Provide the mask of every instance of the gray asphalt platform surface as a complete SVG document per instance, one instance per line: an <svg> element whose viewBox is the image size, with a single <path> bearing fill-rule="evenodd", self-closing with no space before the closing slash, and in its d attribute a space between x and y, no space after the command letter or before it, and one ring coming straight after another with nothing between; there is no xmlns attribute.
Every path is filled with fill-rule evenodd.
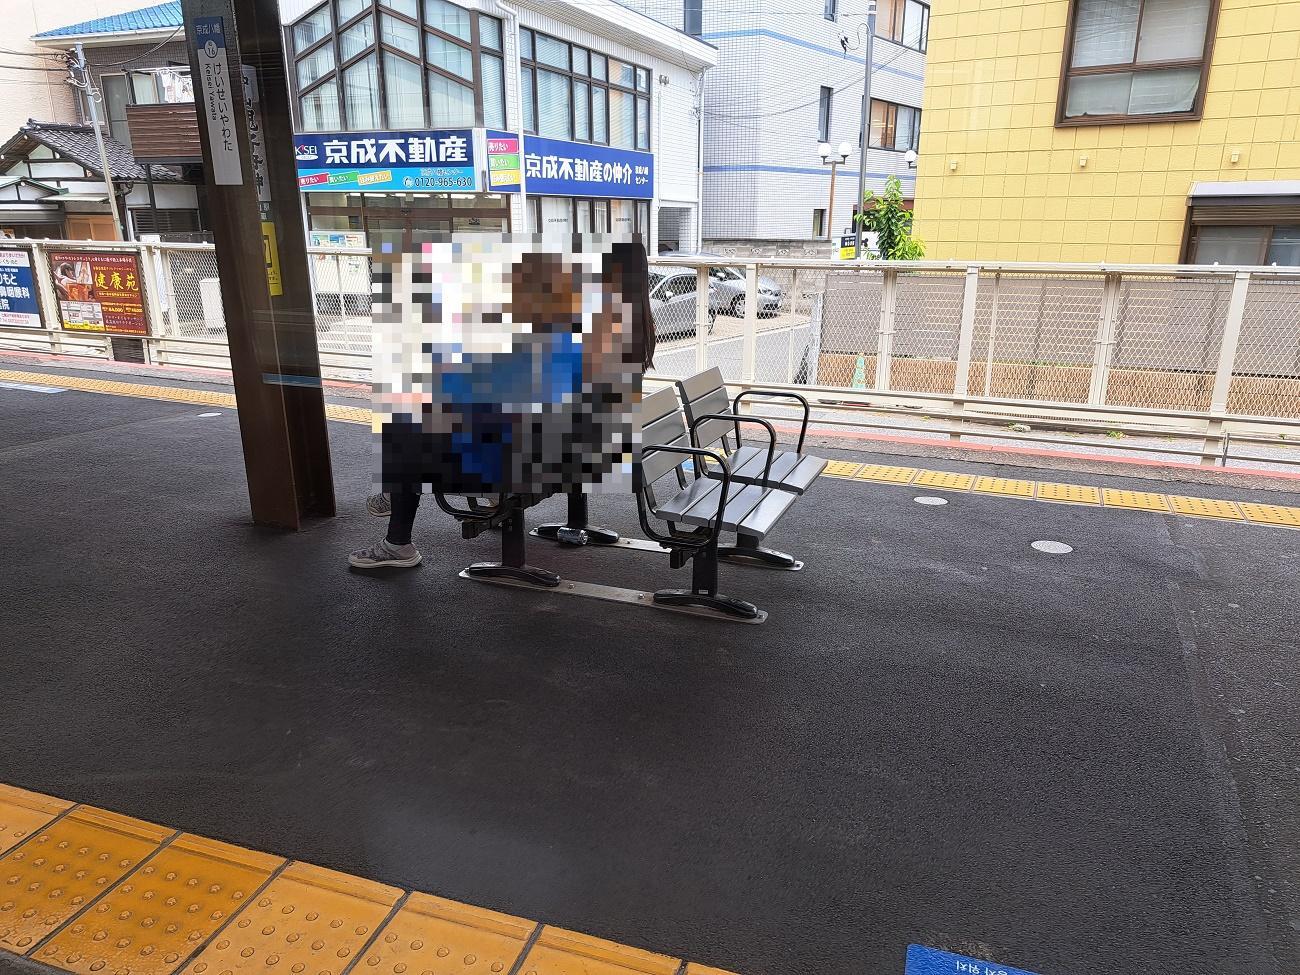
<svg viewBox="0 0 1300 975"><path fill-rule="evenodd" d="M822 479L769 540L809 563L799 574L723 566L723 592L753 600L772 614L760 628L468 582L455 572L496 554L494 535L470 542L429 502L416 524L425 565L404 575L366 576L347 571L345 553L380 536L383 523L365 515L370 437L364 426L330 424L341 516L292 535L251 528L234 412L74 392L48 394L0 388L0 586L0 781L753 975L901 973L908 943L928 944L1048 975L1115 973L1290 975L1300 970L1300 714L1296 689L1300 531L954 493L941 508L913 502L925 489ZM534 540L531 560L575 579L648 589L689 584L657 554L556 548ZM639 536L630 498L595 499L595 520ZM1171 483L1074 475L1059 479L1169 492ZM1050 473L970 462L959 469L1048 480ZM1071 544L1068 556L1032 551L1036 539ZM557 500L530 513L531 524L563 513ZM1296 495L1267 494L1259 500L1297 505Z"/></svg>

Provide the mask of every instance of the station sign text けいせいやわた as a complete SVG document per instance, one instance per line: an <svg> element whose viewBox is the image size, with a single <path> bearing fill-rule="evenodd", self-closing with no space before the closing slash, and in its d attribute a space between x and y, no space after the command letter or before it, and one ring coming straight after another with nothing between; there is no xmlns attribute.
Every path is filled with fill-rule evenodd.
<svg viewBox="0 0 1300 975"><path fill-rule="evenodd" d="M479 188L475 159L473 129L382 132L299 134L294 137L296 163L299 186L302 191L390 191L477 192Z"/></svg>

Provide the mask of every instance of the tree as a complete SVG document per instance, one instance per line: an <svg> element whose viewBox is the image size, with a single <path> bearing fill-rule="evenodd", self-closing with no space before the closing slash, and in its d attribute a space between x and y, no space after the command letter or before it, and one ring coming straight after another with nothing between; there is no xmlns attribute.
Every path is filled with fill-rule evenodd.
<svg viewBox="0 0 1300 975"><path fill-rule="evenodd" d="M924 242L911 235L913 215L902 203L901 183L897 177L892 175L887 178L883 195L879 196L869 191L864 199L862 211L855 217L864 230L877 233L877 247L880 258L888 260L918 260L924 256Z"/></svg>

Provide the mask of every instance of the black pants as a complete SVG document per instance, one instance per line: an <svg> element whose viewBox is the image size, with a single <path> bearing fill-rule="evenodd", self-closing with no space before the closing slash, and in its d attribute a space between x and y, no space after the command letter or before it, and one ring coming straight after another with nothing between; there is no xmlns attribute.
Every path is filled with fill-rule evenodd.
<svg viewBox="0 0 1300 975"><path fill-rule="evenodd" d="M390 544L398 546L410 544L412 531L421 496L419 490L394 490L390 496L391 511L386 538Z"/></svg>

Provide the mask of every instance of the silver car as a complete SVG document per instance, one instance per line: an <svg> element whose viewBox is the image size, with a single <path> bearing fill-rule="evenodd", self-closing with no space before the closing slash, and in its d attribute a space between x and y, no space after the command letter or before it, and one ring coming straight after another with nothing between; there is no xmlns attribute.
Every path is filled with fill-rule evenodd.
<svg viewBox="0 0 1300 975"><path fill-rule="evenodd" d="M743 318L745 310L746 274L742 267L718 264L710 267L710 276L713 282L711 291L710 306L714 312ZM769 317L778 314L784 295L780 283L769 276L758 275L758 312L761 317ZM668 251L662 256L685 257L702 261L725 261L724 256L710 253L685 254Z"/></svg>
<svg viewBox="0 0 1300 975"><path fill-rule="evenodd" d="M652 312L654 317L656 338L661 341L691 337L697 332L697 275L693 269L682 268L650 272L650 295ZM714 307L715 282L710 279L709 290L708 332L712 333L716 311Z"/></svg>

